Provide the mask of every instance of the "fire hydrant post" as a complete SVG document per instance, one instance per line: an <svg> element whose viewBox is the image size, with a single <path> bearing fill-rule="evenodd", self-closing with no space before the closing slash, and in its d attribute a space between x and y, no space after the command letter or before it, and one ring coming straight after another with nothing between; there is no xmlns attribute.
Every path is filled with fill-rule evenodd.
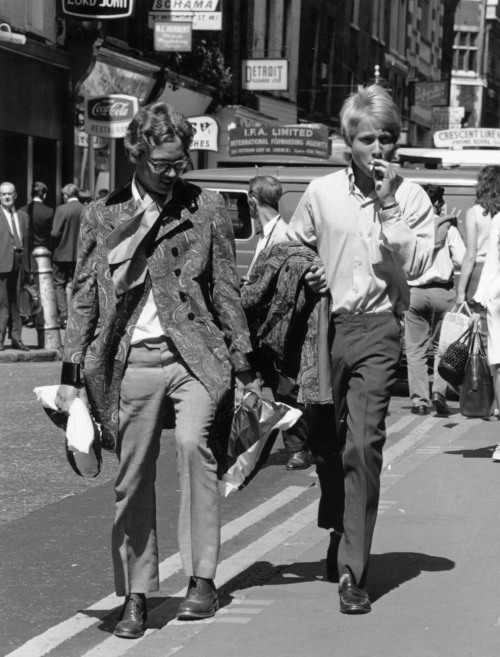
<svg viewBox="0 0 500 657"><path fill-rule="evenodd" d="M61 353L62 348L59 322L52 276L51 255L50 251L44 247L37 247L32 251L37 265L38 284L41 304L43 309L44 321L43 327L37 329L39 346L49 349L53 349Z"/></svg>

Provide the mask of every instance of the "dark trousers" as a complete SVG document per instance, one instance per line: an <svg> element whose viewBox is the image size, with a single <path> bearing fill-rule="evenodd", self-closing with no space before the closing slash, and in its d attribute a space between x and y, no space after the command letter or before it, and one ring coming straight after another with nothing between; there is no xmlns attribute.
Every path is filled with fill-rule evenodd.
<svg viewBox="0 0 500 657"><path fill-rule="evenodd" d="M308 449L307 440L307 424L305 414L305 407L297 402L298 390L298 386L290 382L284 377L278 375L279 380L276 386L273 390L274 396L276 401L284 403L294 408L299 408L303 413L294 426L287 430L282 432L282 437L286 452L291 455L296 452Z"/></svg>
<svg viewBox="0 0 500 657"><path fill-rule="evenodd" d="M68 312L68 304L72 294L72 286L76 263L74 262L53 261L53 275L52 273L58 316L60 320L66 320Z"/></svg>
<svg viewBox="0 0 500 657"><path fill-rule="evenodd" d="M319 527L336 530L343 533L338 554L339 576L350 572L359 586L364 586L366 578L380 492L380 474L382 466L382 450L386 439L385 420L401 353L401 324L392 313L372 314L335 316L331 330L333 339L331 357L334 406L307 406L307 418L309 433L309 445L315 457L321 492L318 520Z"/></svg>
<svg viewBox="0 0 500 657"><path fill-rule="evenodd" d="M23 275L22 264L22 253L14 253L14 259L12 271L5 273L0 273L0 343L4 342L8 327L10 338L18 341L21 340L22 321L19 313L18 304Z"/></svg>

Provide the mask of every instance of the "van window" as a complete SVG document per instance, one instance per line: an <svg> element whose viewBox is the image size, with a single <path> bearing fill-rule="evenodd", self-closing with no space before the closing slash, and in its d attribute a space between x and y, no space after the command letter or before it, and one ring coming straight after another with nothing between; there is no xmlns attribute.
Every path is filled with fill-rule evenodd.
<svg viewBox="0 0 500 657"><path fill-rule="evenodd" d="M247 239L251 237L252 233L252 223L248 204L247 195L245 192L231 190L223 191L217 190L223 198L230 218L232 223L235 239Z"/></svg>

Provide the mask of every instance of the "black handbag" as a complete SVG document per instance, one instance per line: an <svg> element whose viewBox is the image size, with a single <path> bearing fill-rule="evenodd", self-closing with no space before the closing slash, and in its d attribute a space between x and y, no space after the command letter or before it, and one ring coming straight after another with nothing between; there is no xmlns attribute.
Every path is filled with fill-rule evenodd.
<svg viewBox="0 0 500 657"><path fill-rule="evenodd" d="M485 417L490 414L490 410L494 397L494 390L492 377L487 361L484 348L478 328L474 332L466 367L464 378L460 392L460 411L463 416L468 417Z"/></svg>
<svg viewBox="0 0 500 657"><path fill-rule="evenodd" d="M21 289L18 302L19 313L22 319L29 321L34 321L35 317L42 309L39 292L35 284L25 284Z"/></svg>
<svg viewBox="0 0 500 657"><path fill-rule="evenodd" d="M470 353L474 329L472 324L457 340L450 344L441 358L438 367L438 372L443 379L454 387L460 386L464 380L465 370Z"/></svg>

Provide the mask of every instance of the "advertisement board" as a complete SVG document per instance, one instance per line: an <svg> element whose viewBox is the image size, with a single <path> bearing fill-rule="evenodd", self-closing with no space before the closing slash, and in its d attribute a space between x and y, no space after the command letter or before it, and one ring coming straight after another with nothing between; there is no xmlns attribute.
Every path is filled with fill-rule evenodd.
<svg viewBox="0 0 500 657"><path fill-rule="evenodd" d="M61 0L62 4L62 12L68 16L90 20L95 19L116 19L129 17L132 15L134 7L134 0Z"/></svg>
<svg viewBox="0 0 500 657"><path fill-rule="evenodd" d="M190 150L204 150L217 152L218 150L219 122L212 116L205 115L199 116L188 117L188 121L193 125L196 131Z"/></svg>
<svg viewBox="0 0 500 657"><path fill-rule="evenodd" d="M462 148L467 147L478 148L482 147L495 148L500 148L500 129L494 128L463 128L459 129L448 129L435 132L433 139L436 147L449 148Z"/></svg>
<svg viewBox="0 0 500 657"><path fill-rule="evenodd" d="M288 89L288 60L284 59L250 59L242 61L242 88L247 90L258 91L276 91L280 90L285 91Z"/></svg>
<svg viewBox="0 0 500 657"><path fill-rule="evenodd" d="M192 23L187 23L163 21L154 22L154 48L156 51L189 52L192 50Z"/></svg>
<svg viewBox="0 0 500 657"><path fill-rule="evenodd" d="M93 135L104 138L123 138L129 123L139 108L139 103L136 97L123 95L113 94L113 95L85 98L85 108L84 129L89 135Z"/></svg>
<svg viewBox="0 0 500 657"><path fill-rule="evenodd" d="M302 125L284 126L274 125L256 127L236 128L229 130L229 156L273 154L294 155L303 155L311 157L325 158L329 157L329 150L328 129L324 127L310 127Z"/></svg>

